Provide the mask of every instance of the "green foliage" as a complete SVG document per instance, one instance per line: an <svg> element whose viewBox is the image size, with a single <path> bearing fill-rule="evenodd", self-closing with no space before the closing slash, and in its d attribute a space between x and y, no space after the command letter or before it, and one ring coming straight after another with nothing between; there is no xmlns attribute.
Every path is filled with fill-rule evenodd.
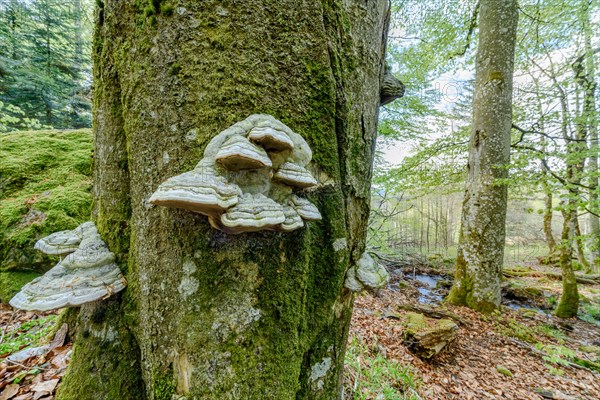
<svg viewBox="0 0 600 400"><path fill-rule="evenodd" d="M169 373L162 375L162 378L155 378L153 387L154 389L154 400L172 400L176 389L176 385L174 380L172 371Z"/></svg>
<svg viewBox="0 0 600 400"><path fill-rule="evenodd" d="M33 245L37 239L59 230L72 229L84 221L89 220L91 203L91 158L92 136L89 130L60 132L54 131L14 132L0 135L0 268L4 270L18 268L34 269L51 265L52 261L33 250Z"/></svg>
<svg viewBox="0 0 600 400"><path fill-rule="evenodd" d="M345 393L353 393L353 399L358 400L378 398L383 398L391 400L399 400L420 399L417 391L421 384L413 369L394 360L388 360L379 353L372 355L368 347L362 340L354 336L348 346L345 357L345 365L350 375L354 377L353 387L349 387L350 382L346 382Z"/></svg>
<svg viewBox="0 0 600 400"><path fill-rule="evenodd" d="M58 316L56 315L49 315L43 317L31 320L21 324L13 331L7 334L0 346L0 355L9 355L24 347L30 346L34 347L40 345L43 339L47 338L51 331Z"/></svg>
<svg viewBox="0 0 600 400"><path fill-rule="evenodd" d="M52 126L58 128L78 128L90 126L91 61L90 56L92 1L88 0L75 0L65 1L43 0L24 1L20 0L0 0L0 132L24 129L40 129Z"/></svg>

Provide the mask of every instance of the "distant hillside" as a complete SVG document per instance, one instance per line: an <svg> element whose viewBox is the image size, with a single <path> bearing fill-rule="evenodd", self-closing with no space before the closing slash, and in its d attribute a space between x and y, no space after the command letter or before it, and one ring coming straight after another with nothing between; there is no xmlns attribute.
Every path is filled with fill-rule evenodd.
<svg viewBox="0 0 600 400"><path fill-rule="evenodd" d="M89 220L91 205L91 181L92 135L90 129L67 131L24 131L0 134L0 300L5 303L25 283L51 267L58 261L58 257L49 257L33 249L34 242L44 236L57 231L74 228L83 221Z"/></svg>

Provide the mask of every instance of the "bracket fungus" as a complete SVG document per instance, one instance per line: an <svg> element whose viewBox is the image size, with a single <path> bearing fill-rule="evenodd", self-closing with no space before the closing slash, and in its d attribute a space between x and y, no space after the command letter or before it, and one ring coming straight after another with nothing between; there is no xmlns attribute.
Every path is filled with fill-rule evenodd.
<svg viewBox="0 0 600 400"><path fill-rule="evenodd" d="M49 255L57 255L61 256L69 254L75 251L78 247L83 238L84 234L95 227L92 222L87 222L82 224L73 230L69 230L56 232L37 241L33 248Z"/></svg>
<svg viewBox="0 0 600 400"><path fill-rule="evenodd" d="M389 66L386 64L385 68L380 89L380 106L385 105L399 98L403 97L405 92L405 88L404 84L393 75Z"/></svg>
<svg viewBox="0 0 600 400"><path fill-rule="evenodd" d="M150 197L149 201L153 204L186 209L210 216L213 215L218 215L238 203L238 197L243 192L235 185L231 185L226 182L224 178L216 176L212 168L206 167L202 167L173 177L161 184L155 193Z"/></svg>
<svg viewBox="0 0 600 400"><path fill-rule="evenodd" d="M291 186L301 188L305 188L315 186L317 182L310 172L303 167L290 162L286 162L282 164L275 174L274 179Z"/></svg>
<svg viewBox="0 0 600 400"><path fill-rule="evenodd" d="M263 146L268 151L279 151L292 150L294 146L293 142L286 133L267 126L268 127L256 127L251 130L248 136L249 139Z"/></svg>
<svg viewBox="0 0 600 400"><path fill-rule="evenodd" d="M10 301L10 305L17 309L28 310L47 311L65 307L76 306L106 298L113 294L124 289L126 285L126 281L115 261L115 256L101 239L95 226L92 222L86 222L72 232L81 233L79 247L42 276L35 279L24 286Z"/></svg>
<svg viewBox="0 0 600 400"><path fill-rule="evenodd" d="M230 170L235 171L247 169L255 169L272 166L272 162L264 149L250 142L246 137L240 136L233 136L223 144L223 146L216 155L216 160L225 166Z"/></svg>
<svg viewBox="0 0 600 400"><path fill-rule="evenodd" d="M386 269L378 263L365 251L361 256L357 263L348 270L344 286L354 292L358 292L364 289L375 289L383 287L389 282L390 277Z"/></svg>
<svg viewBox="0 0 600 400"><path fill-rule="evenodd" d="M231 234L264 230L289 232L304 227L304 221L321 220L321 214L314 204L298 195L299 190L318 185L317 181L305 167L312 160L312 152L304 139L280 121L269 115L254 114L224 130L212 139L205 149L203 157L194 169L168 179L161 184L148 200L151 204L186 209L208 216L210 224L215 228Z"/></svg>
<svg viewBox="0 0 600 400"><path fill-rule="evenodd" d="M320 220L322 217L317 207L307 199L294 195L291 196L290 202L292 206L297 212L304 220L311 221Z"/></svg>

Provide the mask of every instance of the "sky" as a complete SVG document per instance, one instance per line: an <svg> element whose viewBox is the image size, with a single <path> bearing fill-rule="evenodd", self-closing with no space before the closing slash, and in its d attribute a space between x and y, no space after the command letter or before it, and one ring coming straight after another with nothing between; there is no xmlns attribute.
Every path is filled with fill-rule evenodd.
<svg viewBox="0 0 600 400"><path fill-rule="evenodd" d="M435 107L441 111L450 111L452 107L459 97L460 92L465 82L474 79L474 72L466 70L459 70L443 74L438 78L432 81L432 87L440 93L440 100ZM412 149L412 144L405 141L386 141L378 140L378 150L382 152L384 160L391 166L399 165L406 156L409 155ZM439 132L440 137L444 132ZM436 139L435 134L431 139ZM401 98L395 101L402 101ZM406 90L410 90L408 87Z"/></svg>

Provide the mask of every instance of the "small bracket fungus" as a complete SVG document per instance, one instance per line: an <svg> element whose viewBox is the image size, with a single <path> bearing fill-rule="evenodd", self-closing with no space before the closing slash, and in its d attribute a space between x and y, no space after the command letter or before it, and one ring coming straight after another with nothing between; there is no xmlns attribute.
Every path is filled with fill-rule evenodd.
<svg viewBox="0 0 600 400"><path fill-rule="evenodd" d="M248 136L249 139L263 146L268 151L279 151L292 150L294 146L293 142L286 133L267 126L268 127L257 127L252 129Z"/></svg>
<svg viewBox="0 0 600 400"><path fill-rule="evenodd" d="M116 263L114 254L110 252L100 237L95 226L92 222L86 222L71 232L81 235L79 246L70 254L44 275L26 284L10 301L10 305L17 309L28 310L47 311L65 307L76 306L105 298L124 289L126 285L126 281ZM46 243L55 243L47 239Z"/></svg>
<svg viewBox="0 0 600 400"><path fill-rule="evenodd" d="M404 96L405 90L405 85L393 75L390 68L386 64L384 73L380 90L380 106L385 105L395 100Z"/></svg>
<svg viewBox="0 0 600 400"><path fill-rule="evenodd" d="M216 176L213 169L207 167L197 169L175 176L164 182L150 198L149 201L154 204L172 207L188 209L209 216L214 215L218 215L238 203L238 197L242 192L239 187L227 183L224 178Z"/></svg>
<svg viewBox="0 0 600 400"><path fill-rule="evenodd" d="M49 255L57 255L61 256L69 254L75 251L78 247L85 233L89 231L93 227L95 230L95 226L90 222L86 222L73 230L69 230L56 232L37 241L33 248Z"/></svg>
<svg viewBox="0 0 600 400"><path fill-rule="evenodd" d="M229 209L221 217L221 224L234 234L237 231L256 231L264 229L273 229L285 222L286 218L283 211L283 207L273 200L261 194L255 195L246 193L240 199L239 203L233 207Z"/></svg>
<svg viewBox="0 0 600 400"><path fill-rule="evenodd" d="M231 234L264 230L271 230L287 232L301 228L305 221L321 220L321 214L315 205L293 192L317 185L317 181L306 168L312 157L312 152L304 139L287 126L270 115L254 114L219 133L207 146L202 159L194 169L168 179L160 185L148 201L156 205L187 209L208 216L211 226Z"/></svg>
<svg viewBox="0 0 600 400"><path fill-rule="evenodd" d="M289 162L284 162L286 163L282 164L275 174L274 179L294 187L305 188L317 185L317 182L313 176L304 168L293 163Z"/></svg>
<svg viewBox="0 0 600 400"><path fill-rule="evenodd" d="M230 170L235 171L247 169L256 169L266 167L271 167L272 163L265 150L258 146L251 143L246 137L240 136L233 136L223 144L223 146L216 155L216 160L225 166Z"/></svg>
<svg viewBox="0 0 600 400"><path fill-rule="evenodd" d="M344 286L354 292L358 292L364 289L375 289L383 287L389 282L390 277L386 269L375 261L367 252L364 252L356 264L348 270Z"/></svg>

